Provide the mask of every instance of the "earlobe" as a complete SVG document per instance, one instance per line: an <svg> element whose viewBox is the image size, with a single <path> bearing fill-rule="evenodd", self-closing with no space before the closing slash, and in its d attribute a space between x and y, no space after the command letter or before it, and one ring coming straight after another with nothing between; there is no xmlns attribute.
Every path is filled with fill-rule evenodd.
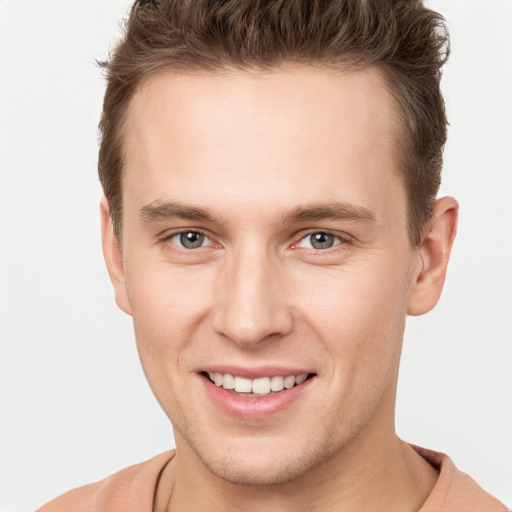
<svg viewBox="0 0 512 512"><path fill-rule="evenodd" d="M433 214L425 230L418 252L418 263L408 305L407 314L415 316L427 313L436 305L440 297L444 283L449 259L457 228L458 214L458 203L453 197L445 197L436 201Z"/></svg>
<svg viewBox="0 0 512 512"><path fill-rule="evenodd" d="M120 309L131 316L131 310L127 295L122 255L118 240L114 233L112 222L107 201L104 197L100 203L100 211L102 234L102 245L104 258L110 278L114 288L116 302Z"/></svg>

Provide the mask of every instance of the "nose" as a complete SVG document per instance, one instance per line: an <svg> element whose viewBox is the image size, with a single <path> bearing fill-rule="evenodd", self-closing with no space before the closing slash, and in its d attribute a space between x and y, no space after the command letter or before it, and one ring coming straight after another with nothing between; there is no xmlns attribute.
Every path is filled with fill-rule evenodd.
<svg viewBox="0 0 512 512"><path fill-rule="evenodd" d="M280 267L279 263L264 251L246 249L228 258L222 273L221 281L218 285L218 291L216 307L214 314L214 327L216 332L228 338L239 346L248 348L258 346L262 341L284 337L292 331L294 322L291 308L287 300L287 283L286 274Z"/></svg>

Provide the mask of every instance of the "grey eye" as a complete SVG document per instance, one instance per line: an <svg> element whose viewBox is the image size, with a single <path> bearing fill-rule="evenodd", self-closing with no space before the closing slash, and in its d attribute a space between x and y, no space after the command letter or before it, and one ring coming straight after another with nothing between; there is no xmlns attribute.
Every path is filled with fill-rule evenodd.
<svg viewBox="0 0 512 512"><path fill-rule="evenodd" d="M202 246L206 237L201 233L193 231L188 232L184 232L175 236L179 238L179 243L185 248L190 249L194 249L198 248Z"/></svg>
<svg viewBox="0 0 512 512"><path fill-rule="evenodd" d="M324 249L331 248L334 244L334 239L335 239L334 235L327 233L323 233L315 233L310 235L311 241L311 245L316 249Z"/></svg>
<svg viewBox="0 0 512 512"><path fill-rule="evenodd" d="M326 232L315 232L303 238L298 246L311 249L311 248L319 250L332 248L333 246L338 245L341 241L340 237L330 233Z"/></svg>

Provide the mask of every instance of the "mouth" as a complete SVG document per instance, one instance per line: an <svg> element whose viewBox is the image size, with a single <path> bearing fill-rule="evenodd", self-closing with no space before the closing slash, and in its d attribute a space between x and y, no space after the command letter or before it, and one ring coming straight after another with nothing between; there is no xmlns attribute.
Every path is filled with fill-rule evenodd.
<svg viewBox="0 0 512 512"><path fill-rule="evenodd" d="M295 375L281 375L265 376L254 379L252 379L227 373L211 372L202 372L203 377L207 378L210 382L223 389L239 396L254 398L260 398L270 396L301 385L309 379L313 378L317 374L311 373L302 373Z"/></svg>
<svg viewBox="0 0 512 512"><path fill-rule="evenodd" d="M302 397L309 395L317 380L317 373L295 372L271 371L265 372L259 371L255 374L244 370L225 372L219 368L218 372L209 370L203 371L198 374L205 390L211 401L221 412L237 419L246 421L261 420L268 418L288 408L295 403L299 404L306 403Z"/></svg>

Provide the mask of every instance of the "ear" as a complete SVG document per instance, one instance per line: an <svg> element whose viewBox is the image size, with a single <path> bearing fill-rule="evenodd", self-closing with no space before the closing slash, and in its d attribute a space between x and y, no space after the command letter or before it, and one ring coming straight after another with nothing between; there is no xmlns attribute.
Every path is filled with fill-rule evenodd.
<svg viewBox="0 0 512 512"><path fill-rule="evenodd" d="M436 305L440 297L443 287L450 255L457 228L458 214L459 205L455 199L450 197L445 197L436 201L433 214L425 230L418 252L418 264L415 272L413 285L409 299L407 313L414 316L426 313Z"/></svg>
<svg viewBox="0 0 512 512"><path fill-rule="evenodd" d="M120 309L131 316L131 310L127 296L122 254L117 237L115 235L107 201L104 197L100 203L100 210L102 233L102 243L103 253L109 275L114 288L116 302Z"/></svg>

